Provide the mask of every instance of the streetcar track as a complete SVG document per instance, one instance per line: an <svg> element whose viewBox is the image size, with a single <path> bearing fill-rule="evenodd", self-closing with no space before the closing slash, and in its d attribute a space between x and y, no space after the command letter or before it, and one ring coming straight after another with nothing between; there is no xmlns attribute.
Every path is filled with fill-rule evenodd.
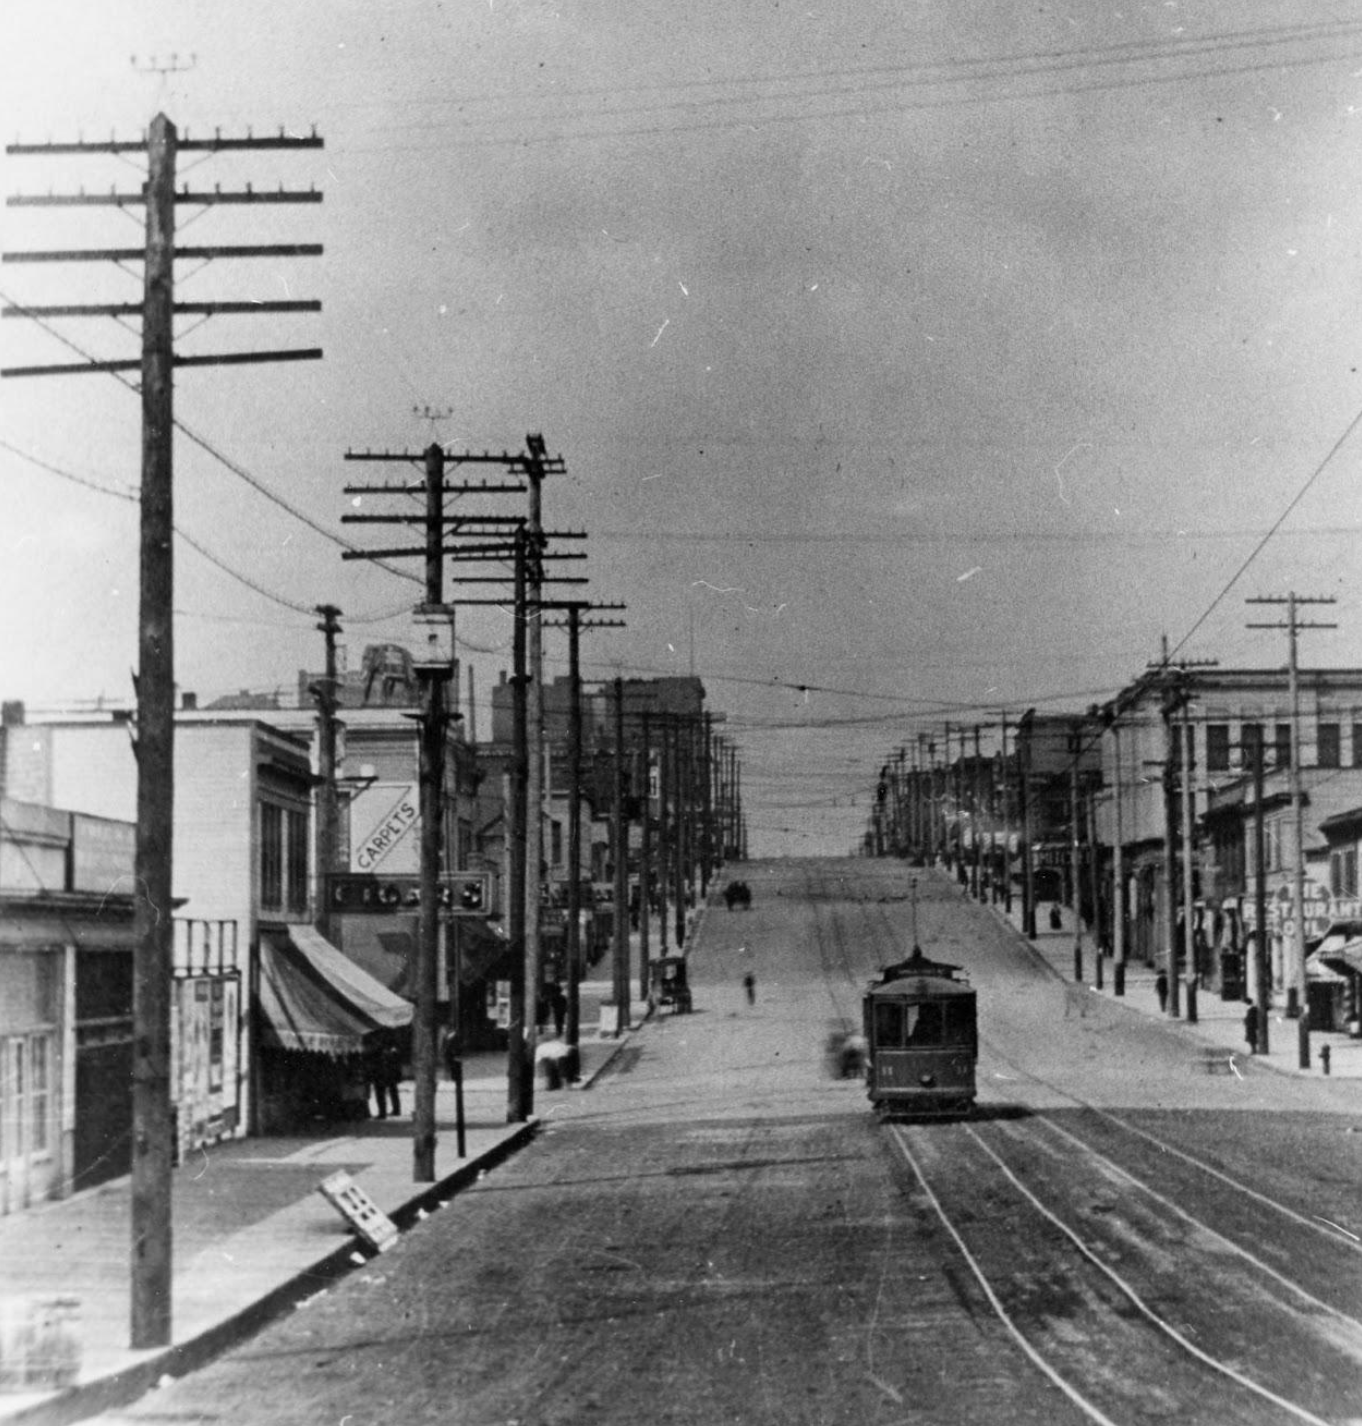
<svg viewBox="0 0 1362 1426"><path fill-rule="evenodd" d="M993 1042L981 1037L981 1047L987 1046L990 1056L1012 1068L1021 1077L1041 1086L1131 1135L1143 1139L1162 1153L1169 1154L1303 1228L1307 1229L1335 1246L1341 1246L1354 1253L1362 1254L1362 1243L1353 1235L1329 1221L1305 1215L1253 1188L1203 1160L1112 1112L1061 1087L1050 1080L1024 1068L1013 1058L999 1050ZM1036 1117L1044 1119L1048 1117L1044 1111L1036 1111Z"/></svg>
<svg viewBox="0 0 1362 1426"><path fill-rule="evenodd" d="M1128 1280L1107 1263L1037 1197L970 1125L961 1128L996 1165L1010 1185L1124 1296L1149 1324L1190 1357L1246 1390L1311 1426L1331 1426L1327 1420L1283 1397L1195 1345L1184 1333L1150 1306ZM1000 1321L1044 1375L1093 1420L1110 1423L1110 1419L1065 1378L1028 1339L1002 1301L975 1254L970 1249L928 1181L925 1171L909 1146L903 1126L889 1124L890 1135L921 1186L934 1211L963 1256Z"/></svg>
<svg viewBox="0 0 1362 1426"><path fill-rule="evenodd" d="M1362 1333L1362 1320L1315 1296L1300 1284L1278 1271L1238 1243L1203 1220L1194 1216L1145 1181L1121 1166L1076 1134L1054 1122L1047 1115L1039 1114L1034 1118L1045 1127L1078 1147L1113 1173L1198 1230L1212 1236L1226 1248L1297 1296L1310 1306L1333 1316Z"/></svg>
<svg viewBox="0 0 1362 1426"><path fill-rule="evenodd" d="M897 1126L890 1125L890 1131L904 1158L916 1177L928 1201L969 1267L993 1310L1012 1338L1036 1368L1091 1420L1102 1426L1117 1426L1097 1406L1086 1398L1051 1365L1027 1338L999 1298L978 1260L970 1250L927 1180L925 1173L910 1150Z"/></svg>

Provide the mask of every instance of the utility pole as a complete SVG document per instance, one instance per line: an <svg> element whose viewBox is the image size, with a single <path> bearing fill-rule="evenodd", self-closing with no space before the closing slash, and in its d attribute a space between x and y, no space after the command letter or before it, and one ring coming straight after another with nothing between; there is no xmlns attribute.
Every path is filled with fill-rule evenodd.
<svg viewBox="0 0 1362 1426"><path fill-rule="evenodd" d="M1111 726L1113 741L1114 786L1113 909L1113 991L1118 998L1125 995L1126 950L1125 929L1126 908L1125 903L1124 839L1123 824L1120 731L1119 723L1114 717Z"/></svg>
<svg viewBox="0 0 1362 1426"><path fill-rule="evenodd" d="M581 832L582 696L580 672L580 634L583 629L625 626L620 620L582 620L582 613L589 610L623 610L623 604L594 604L588 601L541 601L539 612L556 611L567 614L567 623L544 623L543 628L566 628L569 635L569 836L568 859L570 870L568 888L566 964L568 980L565 1034L567 1046L574 1048L580 1044L580 984L583 974L580 932L581 895Z"/></svg>
<svg viewBox="0 0 1362 1426"><path fill-rule="evenodd" d="M640 897L640 930L639 963L640 999L646 1001L650 992L650 938L652 866L651 809L652 774L651 721L649 709L643 708L640 715L641 746L640 851L639 881Z"/></svg>
<svg viewBox="0 0 1362 1426"><path fill-rule="evenodd" d="M974 752L974 762L972 782L972 792L974 806L972 824L973 839L971 878L971 894L978 901L981 896L982 843L982 827L983 819L981 811L982 799L980 782L981 770L981 726L976 723L973 730Z"/></svg>
<svg viewBox="0 0 1362 1426"><path fill-rule="evenodd" d="M617 676L614 685L614 800L612 821L614 914L612 919L613 995L617 1011L616 1034L621 1034L629 1028L631 1003L628 954L629 947L628 868L628 820L625 807L626 785L623 692L623 679Z"/></svg>
<svg viewBox="0 0 1362 1426"><path fill-rule="evenodd" d="M423 692L419 755L420 851L420 897L415 975L416 997L413 1036L414 1101L413 1116L413 1181L435 1182L435 1085L438 1059L437 1024L440 908L439 901L444 803L446 717L445 689L453 673L453 641L446 666L424 665L419 669ZM425 451L425 603L437 610L443 603L444 519L443 515L444 451L436 442Z"/></svg>
<svg viewBox="0 0 1362 1426"><path fill-rule="evenodd" d="M1170 660L1167 637L1163 635L1161 659L1147 666L1150 673L1162 682L1163 691L1161 715L1164 724L1165 750L1163 773L1164 817L1164 880L1162 896L1167 942L1168 1014L1175 1019L1181 1015L1180 953L1185 953L1190 980L1192 956L1192 931L1189 900L1192 862L1189 848L1185 848L1184 927L1185 948L1180 946L1177 929L1178 897L1178 853L1180 771L1184 782L1191 784L1185 747L1178 757L1175 752L1189 731L1185 716L1181 725L1174 721L1193 696L1191 678L1194 669L1216 666L1216 660L1184 660L1175 665Z"/></svg>
<svg viewBox="0 0 1362 1426"><path fill-rule="evenodd" d="M1019 769L1019 817L1022 835L1022 907L1023 933L1028 939L1036 940L1037 932L1034 870L1033 831L1033 800L1030 787L1031 761L1031 748L1034 735L1033 710L1029 710L1021 719L1027 733L1023 740L1020 729L1017 741Z"/></svg>
<svg viewBox="0 0 1362 1426"><path fill-rule="evenodd" d="M1008 726L1007 713L1005 708L1001 714L1002 821L1004 837L1001 861L1003 903L1006 914L1011 915L1013 901L1011 863L1011 790L1012 782L1008 746Z"/></svg>
<svg viewBox="0 0 1362 1426"><path fill-rule="evenodd" d="M1264 810L1264 741L1260 730L1251 747L1254 809L1255 917L1254 962L1257 1020L1256 1053L1269 1053L1269 1038L1271 991L1270 967L1267 946L1266 844Z"/></svg>
<svg viewBox="0 0 1362 1426"><path fill-rule="evenodd" d="M1297 643L1299 629L1335 629L1337 624L1306 622L1297 619L1297 607L1302 604L1334 604L1337 600L1331 596L1300 596L1291 591L1287 595L1249 598L1246 602L1256 604L1287 605L1287 621L1269 624L1249 623L1249 628L1285 628L1288 633L1288 671L1291 714L1291 739L1289 777L1295 840L1293 871L1293 939L1292 973L1289 977L1287 1015L1298 1015L1298 1068L1310 1068L1309 1011L1305 945L1304 856L1304 831Z"/></svg>
<svg viewBox="0 0 1362 1426"><path fill-rule="evenodd" d="M321 138L231 139L190 140L163 113L155 116L143 140L7 145L8 155L146 154L147 183L136 190L98 194L12 196L7 206L145 207L145 238L142 248L4 253L3 262L102 261L145 264L141 303L5 307L2 316L34 318L141 317L141 358L1 368L0 377L140 371L142 412L139 663L136 680L138 789L134 882L134 1033L131 1198L131 1346L136 1350L170 1345L172 1337L172 1245L171 1176L174 1153L170 1063L173 960L172 891L174 695L173 624L173 369L177 367L320 358L320 349L176 356L172 321L176 313L220 314L320 310L319 302L176 303L174 299L174 258L321 255L319 244L189 248L175 245L175 205L320 201L320 194L175 190L176 160L181 151L322 148Z"/></svg>
<svg viewBox="0 0 1362 1426"><path fill-rule="evenodd" d="M1071 873L1073 885L1074 918L1073 973L1075 982L1083 982L1082 850L1080 836L1079 755L1076 746L1070 772ZM1075 744L1082 734L1075 733Z"/></svg>
<svg viewBox="0 0 1362 1426"><path fill-rule="evenodd" d="M1194 797L1193 780L1195 763L1193 741L1193 729L1189 711L1190 699L1182 703L1182 876L1186 996L1185 1007L1187 1023L1198 1023L1197 972L1193 924L1195 909L1194 884Z"/></svg>
<svg viewBox="0 0 1362 1426"><path fill-rule="evenodd" d="M679 717L675 720L675 774L674 785L676 798L674 824L675 857L674 862L675 879L674 890L675 942L678 952L683 950L686 938L686 896L687 874L686 862L689 830L688 781L690 767L683 737L684 726Z"/></svg>
<svg viewBox="0 0 1362 1426"><path fill-rule="evenodd" d="M1163 787L1165 836L1163 852L1164 872L1162 892L1165 926L1168 991L1167 1012L1174 1019L1180 1016L1180 972L1177 927L1177 761L1174 756L1176 726L1174 720L1179 702L1186 694L1181 687L1165 689L1163 713L1165 745Z"/></svg>
<svg viewBox="0 0 1362 1426"><path fill-rule="evenodd" d="M513 726L509 798L506 809L509 881L508 931L512 953L520 958L511 980L508 1031L507 1098L507 1123L527 1122L533 1111L534 1000L537 987L525 980L526 864L528 785L526 590L527 540L522 526L516 530L514 544L513 627Z"/></svg>
<svg viewBox="0 0 1362 1426"><path fill-rule="evenodd" d="M323 679L308 688L318 708L318 752L317 821L315 831L315 856L317 887L314 905L314 924L323 938L330 939L331 919L328 877L338 870L336 863L339 844L339 802L337 782L337 761L339 686L337 663L337 638L341 632L339 607L329 604L315 606L323 622L316 627L325 637L325 671Z"/></svg>
<svg viewBox="0 0 1362 1426"><path fill-rule="evenodd" d="M530 1066L534 1061L534 1044L537 1037L539 991L542 978L541 910L544 869L543 832L544 808L544 760L542 610L543 567L539 557L543 549L542 494L546 449L542 434L527 434L524 468L528 484L528 520L525 530L528 552L526 596L528 679L526 712L528 759L526 789L526 895L524 960L527 1004L532 1012L527 1019Z"/></svg>

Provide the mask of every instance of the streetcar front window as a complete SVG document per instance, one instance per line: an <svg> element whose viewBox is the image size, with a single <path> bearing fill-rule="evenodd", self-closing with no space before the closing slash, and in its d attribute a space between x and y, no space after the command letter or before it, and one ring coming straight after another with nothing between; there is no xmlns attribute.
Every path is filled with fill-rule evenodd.
<svg viewBox="0 0 1362 1426"><path fill-rule="evenodd" d="M944 1043L944 1025L943 1006L937 1002L928 1002L920 1004L906 1006L907 1018L905 1043L911 1046L934 1046Z"/></svg>
<svg viewBox="0 0 1362 1426"><path fill-rule="evenodd" d="M903 1045L903 1007L897 1002L880 1002L875 1005L874 1036L876 1046L882 1048L897 1048Z"/></svg>

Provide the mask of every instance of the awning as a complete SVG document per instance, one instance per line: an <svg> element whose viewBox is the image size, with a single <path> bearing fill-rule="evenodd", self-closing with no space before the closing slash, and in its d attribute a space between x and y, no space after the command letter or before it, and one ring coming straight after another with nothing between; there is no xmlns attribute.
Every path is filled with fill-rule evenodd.
<svg viewBox="0 0 1362 1426"><path fill-rule="evenodd" d="M342 953L395 995L415 1000L415 937L407 930L379 929L393 923L384 918L357 915L348 918L344 929Z"/></svg>
<svg viewBox="0 0 1362 1426"><path fill-rule="evenodd" d="M1349 971L1355 974L1362 974L1362 939L1355 939L1344 941L1340 944L1334 943L1332 937L1326 937L1325 941L1307 960L1307 968L1319 963L1327 964L1336 971Z"/></svg>
<svg viewBox="0 0 1362 1426"><path fill-rule="evenodd" d="M473 917L459 917L455 922L458 946L459 979L461 984L470 985L479 981L511 978L514 962L512 946L509 940L497 934L486 921Z"/></svg>
<svg viewBox="0 0 1362 1426"><path fill-rule="evenodd" d="M378 1029L405 1026L413 1019L410 1003L393 994L321 937L312 927L299 925L262 937L259 997L264 1043L288 1050L304 1050L332 1055L361 1054L366 1036Z"/></svg>

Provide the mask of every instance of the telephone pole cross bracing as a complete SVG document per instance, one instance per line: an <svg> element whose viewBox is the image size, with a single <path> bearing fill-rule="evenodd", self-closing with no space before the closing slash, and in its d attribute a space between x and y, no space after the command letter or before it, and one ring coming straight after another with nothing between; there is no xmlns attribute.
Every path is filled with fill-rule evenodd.
<svg viewBox="0 0 1362 1426"><path fill-rule="evenodd" d="M135 860L134 1038L131 1221L131 1347L139 1349L167 1346L172 1340L172 1247L171 1178L174 1150L170 1084L172 920L163 910L171 904L174 710L173 617L173 369L183 367L321 358L319 347L185 356L174 352L174 316L319 311L318 302L178 303L174 300L174 264L177 257L200 259L317 256L323 252L318 244L279 244L190 248L175 245L175 209L181 204L205 207L231 203L320 203L320 192L175 190L175 171L178 152L323 148L315 132L308 137L190 139L159 113L141 139L130 141L9 144L10 156L118 155L146 154L149 172L143 189L112 194L16 195L7 200L8 207L146 207L144 247L6 252L4 263L143 262L142 303L5 306L0 315L33 319L141 316L141 357L0 368L5 377L140 371L142 411L139 644L137 695L137 826Z"/></svg>
<svg viewBox="0 0 1362 1426"><path fill-rule="evenodd" d="M1301 752L1298 662L1298 632L1303 629L1336 629L1337 624L1301 621L1296 614L1301 604L1319 605L1336 603L1334 596L1302 596L1290 591L1287 595L1250 597L1246 603L1286 606L1287 620L1270 623L1249 623L1247 627L1257 629L1285 629L1288 634L1288 678L1291 719L1289 781L1294 823L1292 972L1289 978L1287 1014L1298 1016L1298 1064L1301 1069L1310 1068L1309 1010L1305 942L1304 857L1304 837L1303 792L1301 780ZM1265 874L1260 862L1255 870L1259 881ZM1266 927L1261 925L1256 929L1259 939L1265 937Z"/></svg>
<svg viewBox="0 0 1362 1426"><path fill-rule="evenodd" d="M540 515L539 493L544 475L566 471L561 457L548 457L541 436L530 434L523 453L448 453L434 443L418 456L408 451L346 452L347 461L424 462L425 480L419 485L348 486L345 493L424 497L424 513L342 516L343 523L424 523L423 546L345 553L342 558L388 558L423 554L427 564L426 597L415 612L421 619L452 618L456 605L482 601L445 602L435 571L446 562L511 561L515 626L512 788L507 820L509 851L508 919L511 944L522 951L523 971L513 978L508 1057L508 1121L523 1122L533 1111L533 1074L539 963L539 877L542 788L542 717L538 601L546 560L585 558L581 553L548 552ZM417 1080L413 1128L416 1180L426 1182L434 1178L435 984L438 944L435 897L422 894L422 904L430 899L432 923L420 937L418 987L432 986L418 1001L413 1047ZM528 517L467 516L445 512L445 496L482 493L529 494ZM444 481L445 464L497 464L524 483L451 486ZM422 881L438 876L439 842L429 849L422 840ZM442 822L443 779L433 785L430 821ZM506 575L461 577L459 583L506 583ZM581 532L557 532L553 538L585 538ZM446 541L463 533L480 543ZM565 577L551 582L586 582Z"/></svg>

